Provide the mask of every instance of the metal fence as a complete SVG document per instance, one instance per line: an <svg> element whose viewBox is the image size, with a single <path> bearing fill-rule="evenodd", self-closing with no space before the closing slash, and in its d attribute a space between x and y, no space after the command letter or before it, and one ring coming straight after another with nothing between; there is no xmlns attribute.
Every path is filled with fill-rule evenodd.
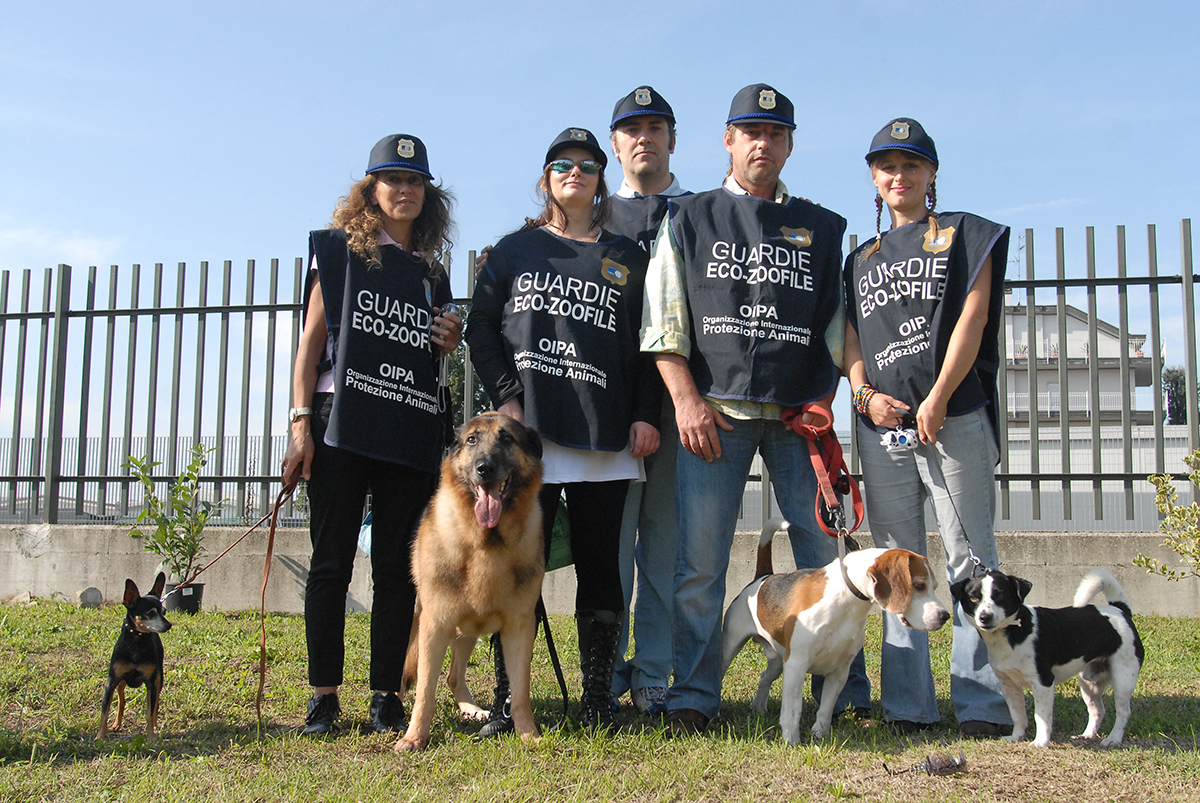
<svg viewBox="0 0 1200 803"><path fill-rule="evenodd" d="M217 447L202 474L208 499L225 500L219 518L230 523L263 514L279 490L278 474L286 443L292 359L297 346L304 262L296 258L291 271L281 274L279 259L260 271L255 263L188 266L75 271L65 264L41 273L41 301L32 301L35 277L29 270L0 277L0 521L111 522L136 516L142 499L123 464L131 455L160 461L155 477L164 484L181 471L193 443ZM1182 473L1174 454L1185 441L1187 453L1198 448L1196 329L1190 219L1180 222L1178 274L1159 275L1156 228L1147 226L1145 259L1136 274L1128 270L1125 227L1116 227L1115 247L1098 256L1094 228L1086 228L1081 255L1067 249L1064 230L1054 231L1054 278L1038 278L1033 229L1017 239L1020 262L1009 267L1006 293L1024 294L1025 319L1001 331L1001 350L1008 369L1000 373L1003 432L999 473L1002 519L1043 522L1042 529L1071 529L1084 518L1076 504L1092 502L1087 521L1104 520L1117 527L1145 518L1145 501L1136 488L1150 465L1155 473ZM1164 337L1181 353L1170 360L1185 372L1187 427L1168 450L1162 376ZM1086 355L1103 355L1100 337L1112 337L1102 319L1116 317L1117 358L1076 360L1058 359L1068 338L1068 310L1086 309ZM757 473L747 496L747 524L772 504ZM1150 343L1151 384L1138 391L1129 360L1143 360L1144 340ZM1115 369L1121 378L1118 388L1101 390L1101 376ZM1047 332L1044 317L1051 297L1058 332ZM1053 522L1044 520L1044 493L1054 494ZM1055 391L1036 391L1049 373L1057 379ZM292 504L284 516L301 522L305 511ZM464 396L472 398L472 372L466 371ZM1131 320L1150 332L1131 336ZM851 432L851 469L858 471ZM1023 322L1025 337L1016 342L1015 333ZM1019 377L1026 390L1008 387Z"/></svg>

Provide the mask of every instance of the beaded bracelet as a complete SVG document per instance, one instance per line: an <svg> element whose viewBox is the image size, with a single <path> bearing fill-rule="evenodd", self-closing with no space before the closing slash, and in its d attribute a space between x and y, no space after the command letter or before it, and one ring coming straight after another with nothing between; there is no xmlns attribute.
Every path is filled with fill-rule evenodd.
<svg viewBox="0 0 1200 803"><path fill-rule="evenodd" d="M852 403L857 412L863 415L868 415L869 405L871 400L877 392L877 390L865 382L854 392Z"/></svg>

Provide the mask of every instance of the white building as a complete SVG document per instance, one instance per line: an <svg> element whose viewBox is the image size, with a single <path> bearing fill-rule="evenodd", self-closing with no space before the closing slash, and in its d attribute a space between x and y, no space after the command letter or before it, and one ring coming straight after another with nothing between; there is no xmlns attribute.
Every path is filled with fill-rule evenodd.
<svg viewBox="0 0 1200 803"><path fill-rule="evenodd" d="M1034 337L1030 343L1027 306L1005 306L1007 408L1009 425L1028 426L1030 403L1029 359L1034 355L1037 361L1037 409L1040 422L1057 423L1062 406L1067 408L1070 421L1089 422L1093 407L1088 313L1069 305L1065 306L1065 341L1060 330L1057 305L1035 305L1034 310ZM1099 396L1097 405L1101 422L1119 424L1124 403L1123 394L1128 387L1132 424L1153 425L1153 395L1150 389L1153 381L1151 359L1142 351L1147 336L1140 334L1128 334L1126 343L1122 345L1118 328L1102 320L1096 320L1096 364ZM1060 361L1066 362L1068 395L1064 406ZM1122 349L1128 359L1128 376L1122 373Z"/></svg>

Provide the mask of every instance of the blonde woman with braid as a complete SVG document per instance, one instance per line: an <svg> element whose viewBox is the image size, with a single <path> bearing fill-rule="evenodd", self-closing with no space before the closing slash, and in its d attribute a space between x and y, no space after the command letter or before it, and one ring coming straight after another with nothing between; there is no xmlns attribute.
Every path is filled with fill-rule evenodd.
<svg viewBox="0 0 1200 803"><path fill-rule="evenodd" d="M925 503L931 501L946 556L949 583L971 576L975 556L986 566L998 565L993 529L998 423L996 413L997 336L1002 316L1002 288L1009 236L1009 228L967 213L936 211L935 181L939 164L934 142L916 120L898 117L887 124L874 138L866 157L877 193L877 235L849 256L844 271L847 312L845 367L852 388L868 518L875 545L927 553ZM885 716L899 732L912 733L939 722L926 634L903 626L895 616L885 613L881 668L881 701ZM955 607L950 689L961 734L978 738L995 737L1011 719L978 633ZM892 225L885 233L879 230L885 205Z"/></svg>

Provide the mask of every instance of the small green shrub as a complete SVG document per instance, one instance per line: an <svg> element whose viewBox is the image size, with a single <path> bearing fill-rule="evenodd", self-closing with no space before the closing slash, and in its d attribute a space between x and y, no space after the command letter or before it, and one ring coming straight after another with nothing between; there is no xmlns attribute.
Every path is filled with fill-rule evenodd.
<svg viewBox="0 0 1200 803"><path fill-rule="evenodd" d="M1156 488L1156 505L1165 518L1159 526L1165 538L1161 546L1171 549L1180 556L1179 563L1184 564L1184 569L1179 571L1156 559L1140 554L1134 558L1133 565L1145 568L1149 573L1161 575L1169 580L1181 580L1189 577L1200 578L1200 505L1194 502L1189 505L1179 504L1177 492L1169 475L1151 475L1148 479ZM1200 487L1200 449L1183 459L1191 470L1187 476L1193 485Z"/></svg>
<svg viewBox="0 0 1200 803"><path fill-rule="evenodd" d="M191 459L176 480L170 484L166 498L160 498L155 492L152 470L161 463L144 458L129 457L124 464L143 487L145 508L137 518L130 536L142 541L144 550L159 556L174 579L182 580L188 577L198 557L203 554L203 531L209 519L226 499L213 503L199 499L199 475L212 449L196 443L191 450ZM147 524L155 526L153 530L140 528Z"/></svg>

